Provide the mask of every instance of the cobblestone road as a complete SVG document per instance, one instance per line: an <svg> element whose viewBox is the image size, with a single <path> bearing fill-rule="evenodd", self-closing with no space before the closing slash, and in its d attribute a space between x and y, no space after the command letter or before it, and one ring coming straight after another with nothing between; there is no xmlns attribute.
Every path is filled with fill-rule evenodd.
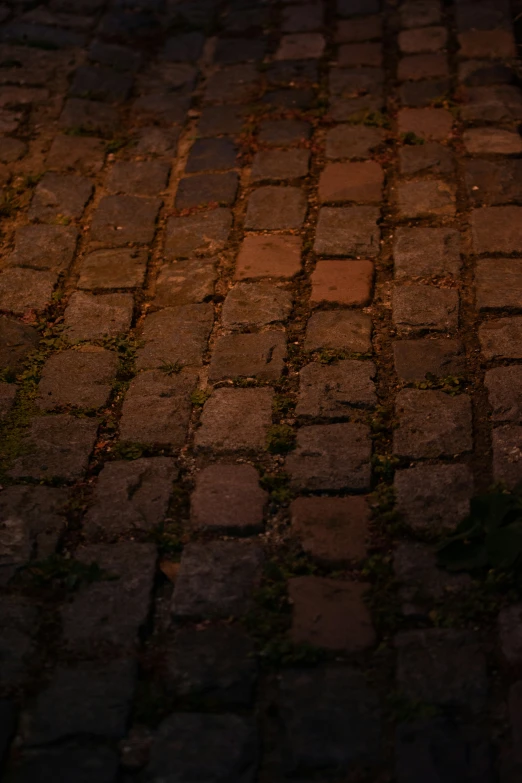
<svg viewBox="0 0 522 783"><path fill-rule="evenodd" d="M517 85L515 26L522 7L504 0L327 0L303 4L254 0L52 0L12 0L0 5L0 368L0 584L0 759L10 783L284 783L521 783L522 763L522 580L493 571L451 573L437 567L435 544L467 515L471 497L499 482L511 490L522 478L522 94Z"/></svg>

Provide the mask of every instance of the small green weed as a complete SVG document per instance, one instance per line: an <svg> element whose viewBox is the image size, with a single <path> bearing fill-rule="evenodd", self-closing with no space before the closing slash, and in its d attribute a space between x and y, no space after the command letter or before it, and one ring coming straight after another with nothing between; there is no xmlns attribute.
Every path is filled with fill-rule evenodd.
<svg viewBox="0 0 522 783"><path fill-rule="evenodd" d="M401 134L401 141L406 145L425 145L425 139L416 135L414 132L411 131Z"/></svg>
<svg viewBox="0 0 522 783"><path fill-rule="evenodd" d="M198 407L202 407L211 395L211 390L207 389L198 389L191 393L191 402L194 406Z"/></svg>
<svg viewBox="0 0 522 783"><path fill-rule="evenodd" d="M183 368L183 364L179 361L171 362L163 361L159 368L159 370L170 376L179 374Z"/></svg>
<svg viewBox="0 0 522 783"><path fill-rule="evenodd" d="M274 425L269 429L267 439L267 449L270 453L277 454L285 454L294 449L296 444L296 434L290 425L280 424L278 425Z"/></svg>

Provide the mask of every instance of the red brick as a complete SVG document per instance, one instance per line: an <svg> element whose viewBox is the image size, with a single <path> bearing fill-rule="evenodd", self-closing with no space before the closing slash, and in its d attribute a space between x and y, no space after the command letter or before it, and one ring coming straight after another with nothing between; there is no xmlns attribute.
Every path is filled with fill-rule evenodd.
<svg viewBox="0 0 522 783"><path fill-rule="evenodd" d="M358 19L340 20L337 25L337 32L335 38L337 43L347 42L366 41L381 38L382 32L382 19L378 16L369 16Z"/></svg>
<svg viewBox="0 0 522 783"><path fill-rule="evenodd" d="M447 57L445 54L417 54L404 57L399 61L398 72L398 79L401 81L411 80L416 81L438 77L444 77L449 75L449 71Z"/></svg>
<svg viewBox="0 0 522 783"><path fill-rule="evenodd" d="M398 116L398 129L400 133L405 133L412 132L423 138L431 138L437 140L445 140L449 135L453 125L453 118L450 112L445 109L435 108L404 108L399 111Z"/></svg>
<svg viewBox="0 0 522 783"><path fill-rule="evenodd" d="M252 234L245 236L237 259L235 275L236 279L241 280L250 278L255 279L266 277L285 278L291 278L301 270L301 247L302 243L299 237L291 235L262 235Z"/></svg>
<svg viewBox="0 0 522 783"><path fill-rule="evenodd" d="M362 561L367 555L367 541L369 533L370 509L366 498L357 496L339 498L317 497L300 497L291 504L292 529L299 538L302 548L318 562L327 566L344 566L353 561Z"/></svg>
<svg viewBox="0 0 522 783"><path fill-rule="evenodd" d="M372 261L363 260L338 260L331 259L318 261L315 269L311 277L312 285L311 304L317 304L324 302L333 302L344 305L361 306L367 305L371 298L374 269Z"/></svg>
<svg viewBox="0 0 522 783"><path fill-rule="evenodd" d="M338 61L338 65L344 67L357 67L363 65L380 67L382 64L382 45L379 43L352 43L339 46Z"/></svg>
<svg viewBox="0 0 522 783"><path fill-rule="evenodd" d="M319 199L321 203L351 201L363 203L379 203L381 199L384 176L381 166L373 161L357 163L335 163L327 164L320 177L319 184Z"/></svg>
<svg viewBox="0 0 522 783"><path fill-rule="evenodd" d="M398 36L399 47L403 53L410 54L424 52L437 52L445 47L447 40L447 32L446 28L439 26L420 28L403 31Z"/></svg>
<svg viewBox="0 0 522 783"><path fill-rule="evenodd" d="M463 135L463 140L466 150L470 154L503 154L505 155L518 154L522 153L522 139L519 133L499 128L484 128L473 128L466 131Z"/></svg>
<svg viewBox="0 0 522 783"><path fill-rule="evenodd" d="M428 25L437 24L441 22L441 5L440 0L407 0L400 5L400 17L402 26L409 29L413 28L424 27Z"/></svg>
<svg viewBox="0 0 522 783"><path fill-rule="evenodd" d="M479 310L516 310L520 308L522 300L522 259L497 258L495 259L482 259L477 262L475 278L476 282L476 304Z"/></svg>
<svg viewBox="0 0 522 783"><path fill-rule="evenodd" d="M517 56L515 40L512 31L498 29L496 30L469 30L460 34L458 38L460 46L459 56L470 59L498 58L511 59Z"/></svg>
<svg viewBox="0 0 522 783"><path fill-rule="evenodd" d="M325 154L328 159L359 158L366 158L371 157L371 152L383 142L385 138L385 133L382 129L357 125L341 124L329 130L326 136L326 147Z"/></svg>
<svg viewBox="0 0 522 783"><path fill-rule="evenodd" d="M291 35L286 35L282 37L279 47L275 55L275 60L288 60L311 59L321 58L325 45L324 37L318 33L298 33Z"/></svg>
<svg viewBox="0 0 522 783"><path fill-rule="evenodd" d="M298 644L305 643L327 649L348 652L360 652L373 646L375 642L375 634L368 609L363 599L370 586L362 583L305 576L290 579L288 584L289 596L293 609L291 636L293 642Z"/></svg>
<svg viewBox="0 0 522 783"><path fill-rule="evenodd" d="M249 197L245 223L245 229L264 230L298 229L302 226L306 212L306 199L304 191L296 187L265 186L254 190Z"/></svg>

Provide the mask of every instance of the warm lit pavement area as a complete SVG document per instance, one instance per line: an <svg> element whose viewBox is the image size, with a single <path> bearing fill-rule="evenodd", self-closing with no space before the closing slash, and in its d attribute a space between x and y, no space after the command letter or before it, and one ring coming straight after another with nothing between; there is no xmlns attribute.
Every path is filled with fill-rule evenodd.
<svg viewBox="0 0 522 783"><path fill-rule="evenodd" d="M522 776L522 594L519 580L491 571L451 573L436 566L435 544L466 515L471 497L499 482L510 490L522 479L522 120L522 96L516 84L515 8L507 0L439 1L333 0L303 4L247 0L51 0L45 6L14 0L0 5L1 259L0 284L1 437L0 548L0 747L7 781L15 783L283 783L520 783Z"/></svg>

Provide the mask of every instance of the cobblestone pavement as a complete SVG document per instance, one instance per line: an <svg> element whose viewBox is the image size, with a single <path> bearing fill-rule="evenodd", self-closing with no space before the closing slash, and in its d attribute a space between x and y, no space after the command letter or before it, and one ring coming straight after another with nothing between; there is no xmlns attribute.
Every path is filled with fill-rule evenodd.
<svg viewBox="0 0 522 783"><path fill-rule="evenodd" d="M451 573L437 566L435 544L467 515L471 497L499 482L511 490L522 478L522 98L517 82L515 27L522 8L505 0L309 0L179 0L9 0L0 6L0 312L1 517L0 522L0 757L9 783L284 783L521 783L522 774L522 593L519 580L495 571Z"/></svg>

